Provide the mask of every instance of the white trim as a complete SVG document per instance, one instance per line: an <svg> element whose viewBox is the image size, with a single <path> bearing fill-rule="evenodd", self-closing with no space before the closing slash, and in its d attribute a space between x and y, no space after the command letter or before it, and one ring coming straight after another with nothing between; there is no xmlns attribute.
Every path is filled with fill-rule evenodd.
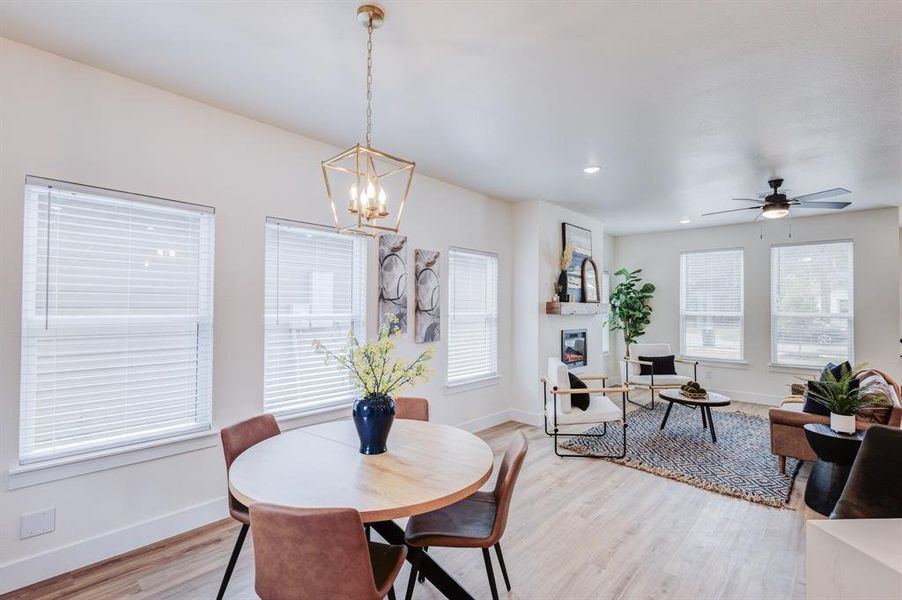
<svg viewBox="0 0 902 600"><path fill-rule="evenodd" d="M519 409L512 409L510 412L510 420L521 423L537 427L542 427L544 423L543 413L527 411Z"/></svg>
<svg viewBox="0 0 902 600"><path fill-rule="evenodd" d="M282 431L286 431L319 423L347 418L351 418L351 403L343 403L339 405L333 405L308 411L298 412L297 411L282 415L274 415L278 422Z"/></svg>
<svg viewBox="0 0 902 600"><path fill-rule="evenodd" d="M503 410L492 414L466 421L457 425L457 427L464 430L472 433L476 433L495 426L502 424L511 420L511 410Z"/></svg>
<svg viewBox="0 0 902 600"><path fill-rule="evenodd" d="M15 466L10 468L8 473L6 489L13 490L86 474L153 460L216 446L219 442L218 436L219 430L207 430L173 438L158 439L138 444L117 447L86 454L68 456L60 459Z"/></svg>
<svg viewBox="0 0 902 600"><path fill-rule="evenodd" d="M768 370L772 372L786 373L806 375L813 372L817 373L823 370L823 366L802 365L783 363L776 363L772 362L768 364Z"/></svg>
<svg viewBox="0 0 902 600"><path fill-rule="evenodd" d="M446 395L450 395L467 392L473 390L493 386L500 383L501 375L499 374L489 375L489 376L452 382L446 382L444 389Z"/></svg>
<svg viewBox="0 0 902 600"><path fill-rule="evenodd" d="M163 515L44 552L29 556L0 565L0 594L24 587L67 572L87 566L168 538L227 517L227 499L223 496L179 511Z"/></svg>
<svg viewBox="0 0 902 600"><path fill-rule="evenodd" d="M691 361L698 363L698 366L708 366L722 368L745 369L749 369L750 363L745 360L740 360L718 359L701 357L687 356L681 355L676 357L679 359Z"/></svg>

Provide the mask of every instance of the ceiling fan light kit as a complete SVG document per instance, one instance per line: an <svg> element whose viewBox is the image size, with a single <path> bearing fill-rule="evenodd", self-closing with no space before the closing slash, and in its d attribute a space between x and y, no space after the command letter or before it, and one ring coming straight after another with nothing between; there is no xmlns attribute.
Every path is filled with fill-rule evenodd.
<svg viewBox="0 0 902 600"><path fill-rule="evenodd" d="M415 169L415 162L397 157L387 152L373 148L371 144L372 124L372 33L383 24L386 17L382 8L366 4L357 8L357 21L367 29L366 130L364 145L359 143L335 156L321 162L326 190L336 229L340 233L348 233L373 237L383 232L398 232ZM347 190L346 206L343 201L336 202L335 190ZM389 219L394 211L394 223Z"/></svg>

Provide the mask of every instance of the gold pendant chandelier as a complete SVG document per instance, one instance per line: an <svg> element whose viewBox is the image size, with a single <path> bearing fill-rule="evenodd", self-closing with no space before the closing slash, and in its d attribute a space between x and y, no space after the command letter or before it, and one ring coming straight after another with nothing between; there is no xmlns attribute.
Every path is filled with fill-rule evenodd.
<svg viewBox="0 0 902 600"><path fill-rule="evenodd" d="M358 144L321 163L326 188L337 231L375 237L381 232L398 232L415 168L415 162L401 159L371 146L372 120L372 37L374 30L384 23L384 13L381 8L371 5L361 5L357 11L357 21L367 28L366 133L364 145ZM343 194L347 190L346 200L340 195L337 203L335 193Z"/></svg>

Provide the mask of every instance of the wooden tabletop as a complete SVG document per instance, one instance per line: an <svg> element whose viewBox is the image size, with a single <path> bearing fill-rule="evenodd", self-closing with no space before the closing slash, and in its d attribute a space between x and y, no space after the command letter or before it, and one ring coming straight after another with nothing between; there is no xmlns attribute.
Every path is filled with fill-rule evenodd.
<svg viewBox="0 0 902 600"><path fill-rule="evenodd" d="M388 453L371 456L360 454L356 431L351 420L334 421L286 432L257 444L240 455L229 469L229 487L236 499L248 506L257 501L295 507L351 507L359 511L364 522L384 521L428 512L451 504L477 491L489 478L493 464L493 455L488 445L475 435L451 426L419 421L395 419L388 440Z"/></svg>

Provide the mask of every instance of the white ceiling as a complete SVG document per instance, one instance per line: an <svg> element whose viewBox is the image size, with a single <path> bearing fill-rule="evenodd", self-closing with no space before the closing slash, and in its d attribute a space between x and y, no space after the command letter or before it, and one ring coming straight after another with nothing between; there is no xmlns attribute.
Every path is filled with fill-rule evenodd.
<svg viewBox="0 0 902 600"><path fill-rule="evenodd" d="M692 218L690 227L752 220L748 212L700 220L700 213L738 207L729 199L764 192L769 176L781 175L796 195L841 186L853 190L853 209L902 204L902 2L673 2L385 2L387 25L375 33L374 145L417 162L421 172L504 199L541 198L605 216L609 231L617 234L679 228L679 218ZM333 2L103 1L55 2L6 0L0 4L0 35L343 147L363 138L365 32L355 21L356 3ZM595 162L604 168L595 176L584 175L582 167Z"/></svg>

